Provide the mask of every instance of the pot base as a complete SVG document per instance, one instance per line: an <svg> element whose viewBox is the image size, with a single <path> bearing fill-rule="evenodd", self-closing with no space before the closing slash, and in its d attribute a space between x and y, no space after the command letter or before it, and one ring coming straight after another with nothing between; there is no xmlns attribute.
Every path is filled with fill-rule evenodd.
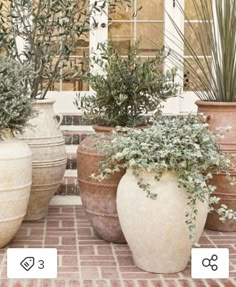
<svg viewBox="0 0 236 287"><path fill-rule="evenodd" d="M183 266L178 266L176 269L176 266L171 267L171 265L165 266L167 265L159 264L162 262L158 262L152 266L145 262L141 262L138 258L134 258L133 256L134 263L138 268L146 272L158 274L162 274L177 273L181 272L185 270L188 262L183 264L181 265Z"/></svg>

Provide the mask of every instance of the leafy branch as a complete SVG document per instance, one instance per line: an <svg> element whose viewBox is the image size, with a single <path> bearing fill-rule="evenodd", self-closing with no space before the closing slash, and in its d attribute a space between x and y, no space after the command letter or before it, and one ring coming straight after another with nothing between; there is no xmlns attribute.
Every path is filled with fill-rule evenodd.
<svg viewBox="0 0 236 287"><path fill-rule="evenodd" d="M165 101L170 97L176 96L179 87L175 82L176 69L163 73L160 67L164 60L169 55L163 49L159 50L154 58L141 59L139 56L139 42L137 42L130 47L126 56L122 56L113 42L105 43L99 45L99 56L96 54L90 58L91 66L97 65L102 72L97 74L83 69L82 79L89 84L92 89L96 92L96 97L95 95L83 97L79 94L76 99L75 103L79 109L83 112L84 116L96 122L101 125L112 126L136 126L144 123L144 118L142 115L151 112L160 113L161 103Z"/></svg>
<svg viewBox="0 0 236 287"><path fill-rule="evenodd" d="M38 98L43 99L54 83L66 77L61 72L63 68L67 67L70 56L76 53L76 49L84 48L81 45L81 40L86 39L91 28L90 22L94 19L96 14L105 12L105 7L111 2L114 6L117 3L129 3L129 0L98 0L89 5L87 0L76 0L39 0L1 0L0 7L0 44L5 53L13 58L17 57L20 62L30 62L34 67L34 71L39 75L29 81L31 92L31 98ZM81 70L80 65L74 65L70 72L67 72L66 79L69 80L79 76ZM19 53L16 41L16 37L22 39L25 43L24 51Z"/></svg>

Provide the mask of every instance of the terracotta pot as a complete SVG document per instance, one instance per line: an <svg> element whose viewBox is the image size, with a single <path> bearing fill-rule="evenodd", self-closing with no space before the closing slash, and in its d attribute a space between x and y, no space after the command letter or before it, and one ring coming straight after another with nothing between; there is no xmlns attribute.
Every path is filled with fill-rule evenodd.
<svg viewBox="0 0 236 287"><path fill-rule="evenodd" d="M80 144L77 151L77 161L78 181L83 208L85 210L89 220L95 231L101 238L107 241L118 243L125 243L126 241L122 232L117 214L116 201L117 187L119 182L125 171L115 174L109 179L98 182L90 177L91 174L98 174L99 170L99 161L103 160L104 158L103 154L96 150L95 146L99 139L99 133L106 133L109 141L109 133L114 129L112 128L95 126L94 128L97 133L97 137L91 136L84 139Z"/></svg>
<svg viewBox="0 0 236 287"><path fill-rule="evenodd" d="M230 126L233 128L228 132L224 132L224 138L218 140L219 145L221 150L226 153L236 153L236 103L226 102L217 102L197 101L196 103L198 107L198 112L204 113L207 117L209 125L209 130L215 131L219 127L223 127ZM222 204L226 205L230 208L236 211L236 187L231 185L225 178L222 174L213 174L213 178L209 183L216 186L216 190L213 195L221 198L221 199L218 205L215 205L216 208ZM224 223L219 220L219 216L214 212L208 214L206 225L206 228L219 231L236 231L236 223L228 220ZM232 176L236 176L236 174L232 173Z"/></svg>
<svg viewBox="0 0 236 287"><path fill-rule="evenodd" d="M32 179L32 153L27 144L13 137L9 130L1 130L0 145L0 248L4 247L14 236L19 228L26 213L30 195L30 191Z"/></svg>
<svg viewBox="0 0 236 287"><path fill-rule="evenodd" d="M23 140L30 146L33 154L33 175L31 192L29 204L25 220L37 220L43 218L47 215L49 202L57 190L63 178L66 166L66 154L64 138L60 129L60 125L63 118L59 115L55 115L53 109L54 100L44 99L46 100L38 100L33 104L38 114L38 115L30 121L31 127L27 128L21 138ZM59 117L59 123L57 120Z"/></svg>
<svg viewBox="0 0 236 287"><path fill-rule="evenodd" d="M148 272L163 273L172 273L179 272L185 269L190 258L192 244L189 238L189 231L185 221L186 220L185 213L189 210L187 204L187 193L185 189L178 187L177 177L174 172L165 172L159 181L154 180L154 173L142 172L140 174L144 181L150 183L150 192L159 194L155 200L150 199L142 189L138 186L136 177L132 174L132 170L128 169L126 173L122 178L118 186L117 201L117 208L121 226L128 244L131 250L136 266ZM199 239L204 227L208 211L208 202L197 202L198 213L196 223L196 242Z"/></svg>

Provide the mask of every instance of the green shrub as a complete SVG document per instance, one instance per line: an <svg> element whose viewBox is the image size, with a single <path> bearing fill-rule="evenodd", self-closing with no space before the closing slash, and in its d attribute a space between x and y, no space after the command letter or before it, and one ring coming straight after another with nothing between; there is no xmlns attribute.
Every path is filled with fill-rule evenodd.
<svg viewBox="0 0 236 287"><path fill-rule="evenodd" d="M100 0L91 2L86 0L55 0L51 1L47 0L2 0L0 6L0 47L9 54L21 60L23 55L32 64L35 72L36 70L38 75L29 81L31 93L31 97L37 99L44 99L54 83L60 80L67 81L77 79L80 71L80 63L72 64L70 57L78 52L77 50L86 47L88 40L88 32L98 24L95 18L95 14L104 13L106 5L110 5L114 13L116 5L129 5L130 0ZM20 38L25 41L25 49L20 53L15 40L16 34Z"/></svg>
<svg viewBox="0 0 236 287"><path fill-rule="evenodd" d="M21 64L15 60L8 58L0 57L0 134L2 129L9 129L13 131L21 132L25 126L27 122L33 115L32 105L28 90L27 79L32 77L32 70L30 66Z"/></svg>
<svg viewBox="0 0 236 287"><path fill-rule="evenodd" d="M139 48L139 44L137 41L128 51L127 57L122 56L119 51L111 41L107 44L101 44L99 47L99 56L94 55L91 60L92 64L98 66L102 73L93 74L92 72L84 71L82 79L89 84L92 89L96 92L96 95L82 97L80 93L75 102L78 108L83 112L85 117L94 121L98 124L104 126L136 126L144 123L144 118L142 115L149 112L160 113L160 104L169 98L176 95L178 86L174 81L176 72L174 68L164 74L160 68L167 55L164 50L160 50L154 58L143 59L138 56Z"/></svg>

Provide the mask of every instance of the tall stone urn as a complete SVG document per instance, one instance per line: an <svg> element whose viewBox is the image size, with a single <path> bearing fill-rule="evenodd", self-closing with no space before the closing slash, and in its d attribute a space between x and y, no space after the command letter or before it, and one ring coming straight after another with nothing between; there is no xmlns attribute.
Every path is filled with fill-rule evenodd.
<svg viewBox="0 0 236 287"><path fill-rule="evenodd" d="M43 218L47 215L49 202L57 190L63 178L66 166L66 157L65 142L61 131L60 130L60 125L62 121L62 116L54 114L53 108L54 100L45 99L43 100L36 100L33 104L34 108L39 114L29 122L32 127L28 127L21 138L30 146L33 154L33 159L32 163L33 169L31 194L30 197L28 209L24 220L37 220Z"/></svg>
<svg viewBox="0 0 236 287"><path fill-rule="evenodd" d="M236 154L236 103L232 102L219 102L197 101L196 104L198 107L198 111L206 115L210 130L214 132L218 128L224 128L230 125L231 129L229 132L222 130L224 137L217 139L221 150L225 153L232 154ZM217 208L222 204L226 205L230 209L236 210L236 186L230 184L230 182L226 179L224 174L214 173L213 171L213 178L209 183L217 187L213 195L221 198L219 204L215 205L215 208ZM218 231L230 231L228 232L236 231L236 222L227 219L224 223L219 220L219 216L215 211L208 214L206 224L206 228ZM236 176L236 172L231 171L231 175L234 177ZM234 164L236 164L236 160L234 160Z"/></svg>
<svg viewBox="0 0 236 287"><path fill-rule="evenodd" d="M124 170L118 173L113 174L110 179L105 179L100 182L90 177L93 174L99 174L99 162L105 158L101 151L97 150L95 146L99 141L100 135L106 135L108 141L109 139L109 135L113 128L99 126L95 126L96 136L92 135L84 139L80 144L77 151L77 161L78 181L82 203L84 209L90 222L98 236L107 241L118 243L126 243L120 224L117 212L116 204L117 188L120 180L125 172Z"/></svg>
<svg viewBox="0 0 236 287"><path fill-rule="evenodd" d="M19 228L26 213L30 195L30 191L32 179L32 153L27 144L15 138L9 130L5 129L0 131L0 248L4 247L14 236Z"/></svg>
<svg viewBox="0 0 236 287"><path fill-rule="evenodd" d="M133 256L134 263L141 269L149 272L160 273L172 273L179 272L185 269L190 258L192 244L189 238L189 231L185 221L186 220L185 213L189 211L187 203L188 202L186 189L178 187L177 177L174 172L165 172L159 181L154 179L154 173L148 172L140 172L141 177L150 184L150 192L158 194L156 200L150 199L145 192L138 185L136 177L133 174L131 169L128 169L119 184L117 195L117 209L122 229ZM208 212L208 202L197 202L198 216L197 214L195 240L197 242L203 230Z"/></svg>

